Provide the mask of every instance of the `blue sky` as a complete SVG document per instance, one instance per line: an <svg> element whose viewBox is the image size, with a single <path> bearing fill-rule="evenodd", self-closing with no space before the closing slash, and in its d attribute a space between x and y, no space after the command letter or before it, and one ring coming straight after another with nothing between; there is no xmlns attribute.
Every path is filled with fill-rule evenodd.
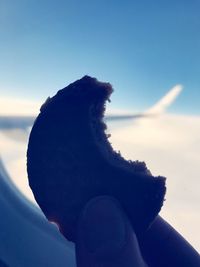
<svg viewBox="0 0 200 267"><path fill-rule="evenodd" d="M112 82L115 92L112 97L112 103L113 107L137 110L147 108L161 97L173 86L178 83L183 85L185 89L176 102L170 109L171 112L193 114L200 114L199 106L200 88L200 31L200 2L196 0L143 1L91 0L80 1L76 0L54 1L48 0L0 0L0 95L4 96L25 98L35 100L45 99L49 95L54 94L58 89L79 78L86 74L97 77L99 80Z"/></svg>

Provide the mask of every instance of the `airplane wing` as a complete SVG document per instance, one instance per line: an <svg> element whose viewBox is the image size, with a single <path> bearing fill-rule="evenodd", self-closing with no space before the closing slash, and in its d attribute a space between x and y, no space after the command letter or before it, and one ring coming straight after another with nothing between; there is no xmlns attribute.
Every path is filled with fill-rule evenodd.
<svg viewBox="0 0 200 267"><path fill-rule="evenodd" d="M14 140L17 141L25 142L27 139L30 132L30 130L34 122L35 118L35 116L0 116L0 131L9 138Z"/></svg>
<svg viewBox="0 0 200 267"><path fill-rule="evenodd" d="M148 117L158 115L164 113L167 109L175 100L181 92L183 88L181 84L180 86L179 84L169 90L167 94L157 102L157 103L147 110L141 113L135 114L117 115L109 115L104 119L107 120L121 120L134 119L144 117Z"/></svg>
<svg viewBox="0 0 200 267"><path fill-rule="evenodd" d="M34 122L35 118L35 116L14 116L7 115L3 116L0 116L0 130L20 129L25 130L32 126Z"/></svg>
<svg viewBox="0 0 200 267"><path fill-rule="evenodd" d="M121 114L109 115L105 116L105 121L118 120L136 119L137 118L152 116L158 115L166 111L166 110L174 101L180 93L182 90L182 86L180 85L176 85L160 100L154 105L146 111L141 113L135 114ZM20 129L24 131L28 131L32 126L36 117L34 116L12 116L9 115L5 116L0 116L0 130L3 131L5 130Z"/></svg>
<svg viewBox="0 0 200 267"><path fill-rule="evenodd" d="M165 96L149 109L145 112L146 114L151 115L164 113L169 106L174 102L177 97L181 92L183 88L182 85L177 85L173 87Z"/></svg>

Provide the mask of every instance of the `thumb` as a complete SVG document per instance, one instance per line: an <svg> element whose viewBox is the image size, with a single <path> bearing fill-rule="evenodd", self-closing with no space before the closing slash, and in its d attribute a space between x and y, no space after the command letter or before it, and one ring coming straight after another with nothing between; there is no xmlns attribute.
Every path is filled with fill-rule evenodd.
<svg viewBox="0 0 200 267"><path fill-rule="evenodd" d="M84 208L79 220L77 232L76 249L76 258L78 267L92 267L96 266L107 267L143 267L147 266L144 262L142 258L136 236L119 202L114 198L107 196L99 196L89 201Z"/></svg>

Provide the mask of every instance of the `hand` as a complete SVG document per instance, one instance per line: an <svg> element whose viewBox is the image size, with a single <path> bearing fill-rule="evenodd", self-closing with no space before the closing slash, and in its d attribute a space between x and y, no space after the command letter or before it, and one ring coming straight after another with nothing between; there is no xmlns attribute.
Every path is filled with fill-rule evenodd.
<svg viewBox="0 0 200 267"><path fill-rule="evenodd" d="M162 267L179 267L196 267L200 266L200 256L171 226L160 217L158 216L150 228L143 236L138 239L128 219L119 202L114 198L107 196L100 196L89 201L85 207L79 219L76 244L76 251L77 267Z"/></svg>

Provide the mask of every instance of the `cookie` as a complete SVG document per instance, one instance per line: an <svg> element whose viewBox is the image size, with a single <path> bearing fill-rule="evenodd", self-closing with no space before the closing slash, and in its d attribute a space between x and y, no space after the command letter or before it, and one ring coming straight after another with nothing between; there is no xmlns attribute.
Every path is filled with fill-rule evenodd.
<svg viewBox="0 0 200 267"><path fill-rule="evenodd" d="M147 229L159 212L162 206L166 189L165 184L165 178L160 176L154 177L150 172L144 162L125 160L119 152L114 151L108 140L106 132L106 125L103 120L105 108L105 103L109 98L113 90L112 86L108 83L102 83L88 76L84 76L83 78L72 83L62 90L58 91L56 95L46 101L43 105L31 131L28 147L27 156L27 167L29 183L37 202L48 219L58 224L60 230L66 238L72 241L76 242L76 232L77 222L80 215L81 211L87 202L94 197L102 195L107 195L112 196L119 200L129 218L136 233L140 235Z"/></svg>

